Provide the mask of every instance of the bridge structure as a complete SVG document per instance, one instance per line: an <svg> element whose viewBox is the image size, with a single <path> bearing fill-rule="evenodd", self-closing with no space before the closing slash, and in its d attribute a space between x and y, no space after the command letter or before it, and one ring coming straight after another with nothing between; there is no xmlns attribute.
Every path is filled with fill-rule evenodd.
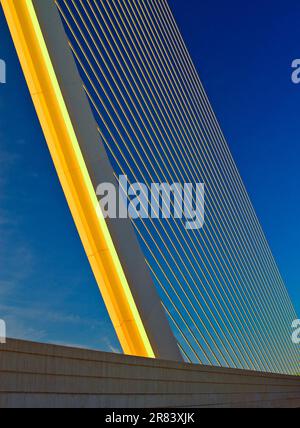
<svg viewBox="0 0 300 428"><path fill-rule="evenodd" d="M291 340L291 326L297 315L256 214L206 93L166 0L21 0L1 0L2 5L41 125L73 217L108 311L125 354L138 357L172 361L176 364L191 363L209 367L296 376L300 371L299 349ZM205 183L205 218L202 229L188 230L181 219L105 219L97 200L97 186L104 182L116 185L119 175L126 175L129 184L144 183L149 191L152 183ZM171 204L176 205L176 194Z"/></svg>
<svg viewBox="0 0 300 428"><path fill-rule="evenodd" d="M53 408L164 409L185 409L180 411L188 412L195 408L300 408L300 385L298 377L241 370L191 364L105 353L89 350L12 340L8 340L6 344L0 347L0 408Z"/></svg>

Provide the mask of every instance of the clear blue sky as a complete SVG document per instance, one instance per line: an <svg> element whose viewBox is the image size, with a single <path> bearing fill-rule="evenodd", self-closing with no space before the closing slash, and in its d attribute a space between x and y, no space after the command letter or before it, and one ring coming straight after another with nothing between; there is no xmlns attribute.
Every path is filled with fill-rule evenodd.
<svg viewBox="0 0 300 428"><path fill-rule="evenodd" d="M171 0L171 5L242 175L298 313L300 313L299 258L300 226L299 166L300 144L299 112L300 108L300 86L293 85L290 78L292 59L300 58L299 35L300 3L295 1L255 1L248 3L237 1ZM31 102L3 16L0 12L0 58L7 60L8 84L0 86L0 317L7 321L9 335L20 338L78 345L108 350L118 350L119 346L88 264L64 198Z"/></svg>

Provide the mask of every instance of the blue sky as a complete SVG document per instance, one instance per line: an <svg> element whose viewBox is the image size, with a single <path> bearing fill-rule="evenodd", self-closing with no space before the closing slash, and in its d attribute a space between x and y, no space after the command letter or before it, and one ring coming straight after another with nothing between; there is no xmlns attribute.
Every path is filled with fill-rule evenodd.
<svg viewBox="0 0 300 428"><path fill-rule="evenodd" d="M249 4L238 1L210 1L188 0L171 0L171 5L244 180L294 303L300 314L300 288L299 245L300 237L299 154L300 129L299 125L300 87L291 83L291 64L293 59L300 57L299 38L300 4L292 0L288 2L254 1ZM71 218L33 108L2 13L0 17L0 57L7 61L8 83L0 86L0 318L6 319L9 336L35 340L78 345L107 350L118 350L119 346Z"/></svg>
<svg viewBox="0 0 300 428"><path fill-rule="evenodd" d="M299 39L300 33L299 23L300 11L300 3L295 1L262 1L243 2L230 0L226 2L189 0L188 7L183 7L183 2L172 0L171 4L177 21L185 39L240 171L297 310L300 314L300 278L299 255L300 229L298 222L300 215L300 196L299 192L300 176L299 160L300 156L300 131L299 122L300 100L300 85L294 85L291 81L291 64L293 59L300 57Z"/></svg>

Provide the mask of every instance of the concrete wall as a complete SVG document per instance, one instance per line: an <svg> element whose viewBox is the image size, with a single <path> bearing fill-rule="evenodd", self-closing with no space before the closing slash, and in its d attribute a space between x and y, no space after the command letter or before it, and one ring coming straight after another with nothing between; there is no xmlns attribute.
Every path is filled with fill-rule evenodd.
<svg viewBox="0 0 300 428"><path fill-rule="evenodd" d="M154 360L128 357L120 355L12 340L5 345L0 345L0 407L113 407L117 408L130 407L271 407L300 407L300 378L198 366Z"/></svg>

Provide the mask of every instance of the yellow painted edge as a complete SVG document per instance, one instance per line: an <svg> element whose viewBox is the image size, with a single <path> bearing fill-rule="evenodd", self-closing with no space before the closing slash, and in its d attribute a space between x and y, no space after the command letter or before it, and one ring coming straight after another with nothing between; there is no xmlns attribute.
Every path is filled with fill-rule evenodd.
<svg viewBox="0 0 300 428"><path fill-rule="evenodd" d="M75 222L106 305L122 347L126 354L154 358L154 353L136 305L105 220L99 209L98 201L66 106L32 1L33 0L1 0L2 5L39 119L61 183Z"/></svg>

